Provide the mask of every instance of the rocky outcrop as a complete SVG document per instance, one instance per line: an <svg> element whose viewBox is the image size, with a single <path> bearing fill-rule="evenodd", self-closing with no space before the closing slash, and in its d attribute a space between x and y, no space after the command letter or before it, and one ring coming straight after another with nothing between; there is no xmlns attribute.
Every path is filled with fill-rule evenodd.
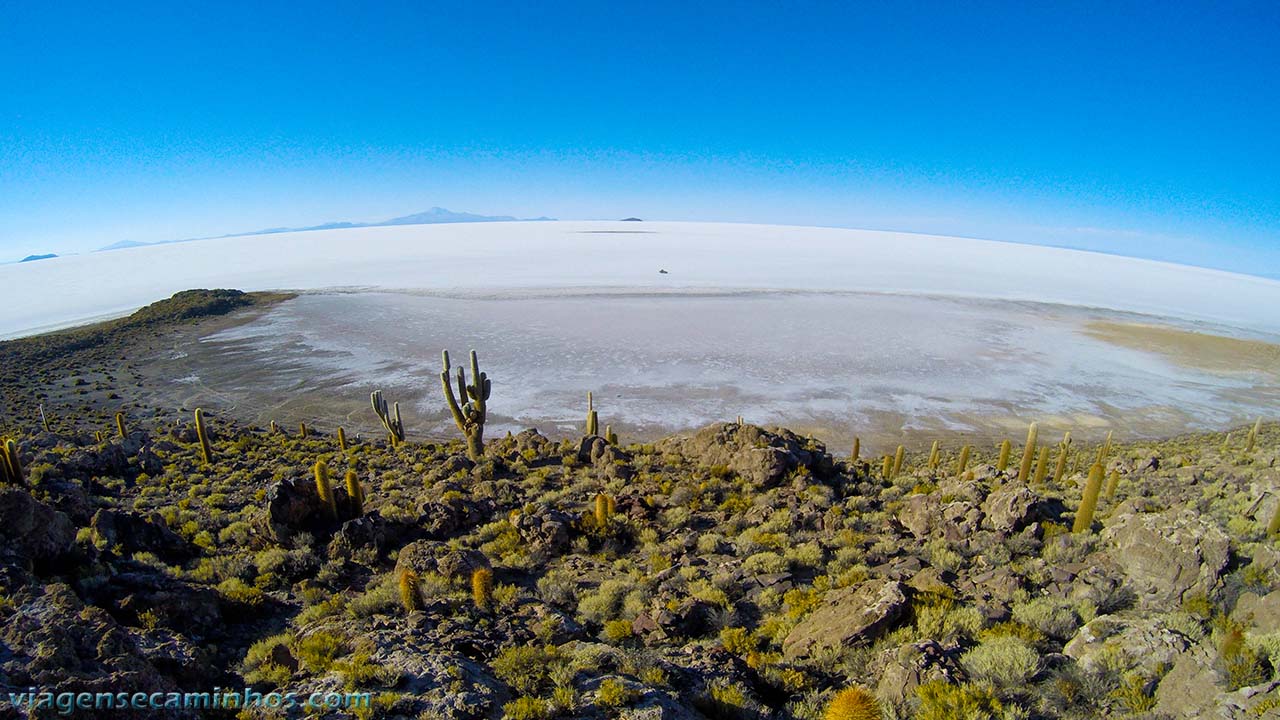
<svg viewBox="0 0 1280 720"><path fill-rule="evenodd" d="M1159 513L1130 513L1111 520L1102 535L1104 542L1113 549L1112 556L1130 580L1141 601L1159 607L1176 607L1191 593L1209 594L1219 587L1230 558L1230 542L1225 532L1188 509Z"/></svg>
<svg viewBox="0 0 1280 720"><path fill-rule="evenodd" d="M787 430L772 431L751 425L732 423L709 425L691 437L664 441L664 447L689 457L708 467L726 467L737 475L760 487L772 487L778 485L793 471L802 467L818 477L826 477L833 471L834 463L821 444L802 438Z"/></svg>
<svg viewBox="0 0 1280 720"><path fill-rule="evenodd" d="M1008 535L1021 529L1036 519L1036 507L1039 497L1025 485L1020 483L1010 483L999 487L990 493L982 504L982 510L985 515L984 526L1004 535Z"/></svg>
<svg viewBox="0 0 1280 720"><path fill-rule="evenodd" d="M24 490L9 488L0 491L0 557L6 557L33 565L37 570L54 563L68 554L75 539L75 528L66 515L37 500Z"/></svg>
<svg viewBox="0 0 1280 720"><path fill-rule="evenodd" d="M143 515L128 511L101 509L93 516L90 526L95 543L110 548L120 548L123 554L131 555L137 552L149 552L168 562L180 562L196 554L194 546L168 528L163 519L157 514Z"/></svg>
<svg viewBox="0 0 1280 720"><path fill-rule="evenodd" d="M830 591L819 608L793 628L783 643L784 654L789 658L810 657L814 652L823 648L846 646L873 639L887 630L902 616L907 606L905 587L899 582L873 578L858 585Z"/></svg>

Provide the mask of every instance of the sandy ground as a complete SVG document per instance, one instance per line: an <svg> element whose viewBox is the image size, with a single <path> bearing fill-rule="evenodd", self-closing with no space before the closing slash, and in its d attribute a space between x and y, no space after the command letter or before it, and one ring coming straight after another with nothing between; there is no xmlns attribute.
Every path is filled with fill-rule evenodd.
<svg viewBox="0 0 1280 720"><path fill-rule="evenodd" d="M1262 373L1274 378L1280 378L1280 345L1261 341L1228 337L1151 324L1104 321L1099 320L1088 323L1087 333L1091 336L1119 346L1160 354L1177 364L1218 373Z"/></svg>

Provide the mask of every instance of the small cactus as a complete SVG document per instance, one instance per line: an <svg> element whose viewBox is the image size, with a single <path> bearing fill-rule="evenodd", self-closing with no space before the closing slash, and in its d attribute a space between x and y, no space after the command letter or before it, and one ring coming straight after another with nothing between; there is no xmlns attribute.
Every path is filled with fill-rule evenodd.
<svg viewBox="0 0 1280 720"><path fill-rule="evenodd" d="M935 440L932 444L927 464L930 471L936 470L940 461L940 446L939 441Z"/></svg>
<svg viewBox="0 0 1280 720"><path fill-rule="evenodd" d="M422 608L422 599L418 576L413 570L405 569L400 572L398 582L399 593L402 605L407 613L412 613Z"/></svg>
<svg viewBox="0 0 1280 720"><path fill-rule="evenodd" d="M117 412L115 415L115 420L119 437L124 440L127 435L125 425L125 417L123 412Z"/></svg>
<svg viewBox="0 0 1280 720"><path fill-rule="evenodd" d="M614 503L613 499L604 493L596 494L594 512L596 527L603 529L607 525L614 508Z"/></svg>
<svg viewBox="0 0 1280 720"><path fill-rule="evenodd" d="M883 715L878 701L872 693L862 687L852 686L841 691L832 697L827 705L823 715L823 720L883 720Z"/></svg>
<svg viewBox="0 0 1280 720"><path fill-rule="evenodd" d="M203 457L206 464L213 464L213 456L211 446L204 423L203 412L201 408L197 408L194 412L195 425Z"/></svg>
<svg viewBox="0 0 1280 720"><path fill-rule="evenodd" d="M618 445L618 437L612 430L611 425L606 425L604 438L609 445Z"/></svg>
<svg viewBox="0 0 1280 720"><path fill-rule="evenodd" d="M1032 422L1029 427L1020 467L1017 478L1019 482L1025 483L1030 480L1032 468L1032 464L1035 458L1037 438L1038 434L1038 423Z"/></svg>
<svg viewBox="0 0 1280 720"><path fill-rule="evenodd" d="M472 573L471 580L473 600L477 608L484 610L491 606L493 598L493 580L492 571L487 568L477 568Z"/></svg>
<svg viewBox="0 0 1280 720"><path fill-rule="evenodd" d="M1000 473L1006 472L1009 462L1012 446L1011 442L1006 438L1001 444L996 469Z"/></svg>
<svg viewBox="0 0 1280 720"><path fill-rule="evenodd" d="M303 422L299 422L299 437L303 439L307 438L309 435L309 431L307 425Z"/></svg>
<svg viewBox="0 0 1280 720"><path fill-rule="evenodd" d="M905 455L905 449L903 445L898 445L895 452L890 478L896 478L902 469Z"/></svg>
<svg viewBox="0 0 1280 720"><path fill-rule="evenodd" d="M855 436L852 449L850 463L857 463L860 458L860 437Z"/></svg>
<svg viewBox="0 0 1280 720"><path fill-rule="evenodd" d="M364 515L363 506L364 495L357 474L354 470L348 470L345 475L345 487L355 515L358 517Z"/></svg>
<svg viewBox="0 0 1280 720"><path fill-rule="evenodd" d="M882 459L882 472L881 474L884 479L890 479L891 477L893 462L892 456L888 455L884 455Z"/></svg>
<svg viewBox="0 0 1280 720"><path fill-rule="evenodd" d="M1275 536L1280 535L1280 502L1277 503L1267 527L1267 536Z"/></svg>
<svg viewBox="0 0 1280 720"><path fill-rule="evenodd" d="M370 396L372 408L388 432L390 444L394 447L405 440L405 432L400 413L398 402L394 403L389 410L386 400L383 397L381 391L373 391Z"/></svg>
<svg viewBox="0 0 1280 720"><path fill-rule="evenodd" d="M340 451L345 453L348 449L347 440L346 441L345 431L341 426L337 430L337 438L340 450Z"/></svg>
<svg viewBox="0 0 1280 720"><path fill-rule="evenodd" d="M314 466L314 474L317 492L322 501L328 506L330 513L335 521L338 517L336 503L329 477L329 472L327 464L323 461L318 461Z"/></svg>
<svg viewBox="0 0 1280 720"><path fill-rule="evenodd" d="M971 445L964 445L961 450L957 461L956 476L962 479L968 467L971 451Z"/></svg>
<svg viewBox="0 0 1280 720"><path fill-rule="evenodd" d="M272 420L270 423L269 430L270 434L275 435L280 433L280 429L276 421Z"/></svg>
<svg viewBox="0 0 1280 720"><path fill-rule="evenodd" d="M1095 463L1090 469L1082 500L1078 508L1073 524L1072 533L1080 533L1090 531L1103 479L1104 469L1102 465Z"/></svg>

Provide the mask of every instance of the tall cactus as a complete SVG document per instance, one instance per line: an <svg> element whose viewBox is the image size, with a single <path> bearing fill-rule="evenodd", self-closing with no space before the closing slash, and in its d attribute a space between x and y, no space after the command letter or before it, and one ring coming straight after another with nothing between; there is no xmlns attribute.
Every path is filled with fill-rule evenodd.
<svg viewBox="0 0 1280 720"><path fill-rule="evenodd" d="M1033 477L1033 484L1038 485L1042 484L1048 473L1048 466L1050 455L1050 449L1048 445L1040 447L1035 471Z"/></svg>
<svg viewBox="0 0 1280 720"><path fill-rule="evenodd" d="M344 428L340 427L337 430L337 438L340 450L340 451L345 453L348 449L348 446Z"/></svg>
<svg viewBox="0 0 1280 720"><path fill-rule="evenodd" d="M1001 443L996 469L998 473L1003 473L1007 470L1009 462L1012 446L1010 440L1006 439Z"/></svg>
<svg viewBox="0 0 1280 720"><path fill-rule="evenodd" d="M903 466L905 454L905 449L903 445L899 445L896 449L893 462L892 470L890 475L892 479L896 478L900 473Z"/></svg>
<svg viewBox="0 0 1280 720"><path fill-rule="evenodd" d="M1033 462L1035 458L1036 448L1038 433L1038 423L1032 422L1029 427L1018 476L1017 478L1019 482L1026 483L1030 479Z"/></svg>
<svg viewBox="0 0 1280 720"><path fill-rule="evenodd" d="M1071 436L1070 432L1066 432L1059 448L1059 453L1053 477L1053 482L1055 486L1060 484L1065 473L1067 464L1068 457L1070 452Z"/></svg>
<svg viewBox="0 0 1280 720"><path fill-rule="evenodd" d="M971 445L964 445L961 450L957 461L956 476L960 478L964 477L965 472L968 468L971 451Z"/></svg>
<svg viewBox="0 0 1280 720"><path fill-rule="evenodd" d="M321 500L326 504L333 519L337 521L338 517L336 502L330 481L328 465L323 461L318 461L314 466L314 475L317 492Z"/></svg>
<svg viewBox="0 0 1280 720"><path fill-rule="evenodd" d="M860 437L855 436L851 453L850 465L858 462L860 458Z"/></svg>
<svg viewBox="0 0 1280 720"><path fill-rule="evenodd" d="M1100 447L1098 453L1096 464L1103 466L1105 468L1111 448L1113 437L1113 431L1109 431L1104 441Z"/></svg>
<svg viewBox="0 0 1280 720"><path fill-rule="evenodd" d="M353 470L348 470L345 475L345 485L352 509L356 517L364 515L363 508L364 493L359 481L357 473Z"/></svg>
<svg viewBox="0 0 1280 720"><path fill-rule="evenodd" d="M587 395L588 403L586 429L586 436L594 436L598 435L598 416L593 404L593 394L589 390Z"/></svg>
<svg viewBox="0 0 1280 720"><path fill-rule="evenodd" d="M115 420L119 437L124 440L127 435L125 425L125 417L123 412L117 412L115 415Z"/></svg>
<svg viewBox="0 0 1280 720"><path fill-rule="evenodd" d="M201 408L197 408L194 412L195 425L205 464L213 464L213 456L211 446L204 423L203 412Z"/></svg>
<svg viewBox="0 0 1280 720"><path fill-rule="evenodd" d="M1257 437L1261 430L1262 421L1259 417L1255 424L1249 432L1247 436L1245 452L1246 454L1251 453L1254 451L1256 444Z"/></svg>
<svg viewBox="0 0 1280 720"><path fill-rule="evenodd" d="M1087 532L1091 527L1103 479L1104 470L1102 465L1095 463L1090 470L1083 497L1074 519L1072 533L1078 533Z"/></svg>
<svg viewBox="0 0 1280 720"><path fill-rule="evenodd" d="M0 447L0 479L9 484L25 484L24 473L20 459L18 447L16 441L12 439L6 439Z"/></svg>
<svg viewBox="0 0 1280 720"><path fill-rule="evenodd" d="M390 410L380 391L374 391L370 396L373 409L388 432L392 444L397 445L405 440L404 428L399 409L398 402L394 403Z"/></svg>
<svg viewBox="0 0 1280 720"><path fill-rule="evenodd" d="M468 454L474 462L482 458L484 449L483 440L483 431L487 416L487 402L491 393L491 382L487 375L479 370L477 354L473 349L470 353L472 384L467 384L465 370L461 367L457 367L456 378L458 397L454 393L453 385L450 381L450 372L451 368L448 351L442 351L443 370L440 375L444 394L455 423L466 439ZM463 400L463 405L459 405L458 396Z"/></svg>
<svg viewBox="0 0 1280 720"><path fill-rule="evenodd" d="M932 444L927 464L930 471L936 470L940 461L940 444L938 440L934 440Z"/></svg>

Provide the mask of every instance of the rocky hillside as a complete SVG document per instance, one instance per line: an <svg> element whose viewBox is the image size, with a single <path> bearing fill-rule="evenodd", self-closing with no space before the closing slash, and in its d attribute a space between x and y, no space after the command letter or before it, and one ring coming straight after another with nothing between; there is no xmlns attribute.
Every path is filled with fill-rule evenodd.
<svg viewBox="0 0 1280 720"><path fill-rule="evenodd" d="M461 441L389 445L385 439L246 426L205 412L207 459L191 412L132 407L120 415L90 408L40 424L37 413L8 404L23 388L7 383L4 428L14 439L0 464L0 697L9 692L207 692L217 687L298 693L370 693L369 706L315 713L327 717L448 718L907 718L1278 717L1280 709L1280 541L1267 534L1280 506L1280 425L1262 425L1259 432L1032 452L950 448L869 462L833 455L817 442L786 431L729 423L648 445L614 444L595 436L555 443L532 430L490 441L474 461ZM295 710L160 710L159 717L303 717ZM111 376L119 355L84 355L75 369ZM1080 509L1087 487L1095 491L1096 510ZM359 421L365 434L378 425L371 412ZM0 700L0 715L21 716ZM1086 482L1097 459L1106 467Z"/></svg>

